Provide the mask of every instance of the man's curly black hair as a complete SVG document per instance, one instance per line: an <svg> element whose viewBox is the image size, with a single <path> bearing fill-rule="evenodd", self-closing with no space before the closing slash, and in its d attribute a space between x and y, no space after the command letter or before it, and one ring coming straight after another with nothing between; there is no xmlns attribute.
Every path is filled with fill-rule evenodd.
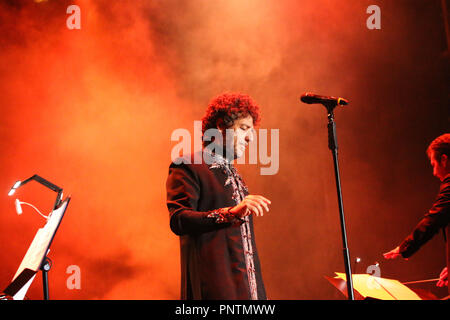
<svg viewBox="0 0 450 320"><path fill-rule="evenodd" d="M229 128L233 125L235 120L248 117L250 115L253 119L254 126L258 125L261 118L259 105L257 105L249 95L238 93L223 93L212 99L208 106L206 113L202 120L202 133L204 134L207 129L218 128L218 122L224 123L220 129L225 129ZM204 145L210 142L204 141Z"/></svg>

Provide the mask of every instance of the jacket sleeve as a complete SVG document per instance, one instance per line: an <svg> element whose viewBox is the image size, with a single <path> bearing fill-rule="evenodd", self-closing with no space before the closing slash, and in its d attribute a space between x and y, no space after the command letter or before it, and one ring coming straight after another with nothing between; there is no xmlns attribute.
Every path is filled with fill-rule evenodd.
<svg viewBox="0 0 450 320"><path fill-rule="evenodd" d="M450 221L450 177L444 180L439 193L431 209L417 225L413 231L400 245L400 252L403 257L407 258L411 256L420 249L420 247L430 240L439 230L446 227Z"/></svg>
<svg viewBox="0 0 450 320"><path fill-rule="evenodd" d="M198 177L189 165L183 164L174 164L172 163L169 168L169 173L166 184L167 196L167 205L170 215L170 227L173 232L178 235L197 234L208 232L228 227L236 223L236 219L230 214L226 208L218 208L214 210L206 211L197 211L201 185Z"/></svg>

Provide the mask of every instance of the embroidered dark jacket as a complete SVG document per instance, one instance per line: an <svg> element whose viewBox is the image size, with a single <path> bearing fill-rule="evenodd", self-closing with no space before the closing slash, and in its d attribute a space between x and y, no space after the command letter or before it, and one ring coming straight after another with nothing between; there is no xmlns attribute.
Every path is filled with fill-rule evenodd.
<svg viewBox="0 0 450 320"><path fill-rule="evenodd" d="M252 299L267 299L261 273L261 269L255 241L252 216L247 217L246 223L220 219L222 213L219 208L231 207L239 203L248 192L241 178L233 166L219 157L213 164L207 164L203 161L199 164L194 164L194 157L190 157L191 164L178 164L172 163L169 168L169 175L166 183L167 193L167 205L170 215L170 227L173 232L180 237L181 265L181 299L222 299L226 300L237 299L243 300Z"/></svg>

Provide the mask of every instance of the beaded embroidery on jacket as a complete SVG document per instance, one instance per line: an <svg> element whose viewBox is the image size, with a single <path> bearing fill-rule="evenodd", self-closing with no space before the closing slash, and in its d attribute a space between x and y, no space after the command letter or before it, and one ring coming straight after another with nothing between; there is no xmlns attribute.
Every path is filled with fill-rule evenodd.
<svg viewBox="0 0 450 320"><path fill-rule="evenodd" d="M229 160L218 154L214 154L205 150L212 161L209 167L210 170L215 169L221 170L226 176L225 186L231 185L233 192L232 198L237 206L244 198L248 190L242 178L233 165ZM255 275L255 269L253 255L253 250L251 240L251 236L249 220L248 216L246 216L243 223L240 226L241 235L244 251L247 274L248 278L251 297L252 300L257 300L257 287ZM224 218L223 212L214 210L208 217L215 218L217 223L228 222L228 219Z"/></svg>

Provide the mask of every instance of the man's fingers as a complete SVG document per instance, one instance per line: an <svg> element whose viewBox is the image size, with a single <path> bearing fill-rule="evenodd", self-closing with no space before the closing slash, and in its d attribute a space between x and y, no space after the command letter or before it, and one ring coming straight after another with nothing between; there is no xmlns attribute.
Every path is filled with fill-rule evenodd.
<svg viewBox="0 0 450 320"><path fill-rule="evenodd" d="M391 252L384 253L383 255L385 259L394 259L398 257L399 255L400 254L391 251Z"/></svg>
<svg viewBox="0 0 450 320"><path fill-rule="evenodd" d="M252 212L252 213L257 215L258 217L260 214L257 207L248 201L246 205L247 205L247 206Z"/></svg>
<svg viewBox="0 0 450 320"><path fill-rule="evenodd" d="M250 200L248 200L251 204L256 210L257 212L257 216L262 216L263 214L263 209L258 201Z"/></svg>
<svg viewBox="0 0 450 320"><path fill-rule="evenodd" d="M388 252L383 254L384 258L389 259L394 259L400 256L400 252L399 247L396 247L396 248Z"/></svg>
<svg viewBox="0 0 450 320"><path fill-rule="evenodd" d="M269 208L267 204L267 203L260 199L255 199L255 202L259 204L258 205L261 207L261 211L263 206L264 207L268 213L269 209Z"/></svg>
<svg viewBox="0 0 450 320"><path fill-rule="evenodd" d="M256 195L257 198L261 200L268 204L271 204L271 201L268 199L260 195Z"/></svg>
<svg viewBox="0 0 450 320"><path fill-rule="evenodd" d="M245 207L247 211L242 216L246 216L253 213L257 215L258 216L262 216L264 215L264 211L265 209L268 213L269 211L269 206L268 206L271 202L270 200L262 196L258 195L247 195L241 203L241 205Z"/></svg>
<svg viewBox="0 0 450 320"><path fill-rule="evenodd" d="M446 266L441 272L439 277L440 277L439 281L436 284L437 287L441 287L449 285L448 284L448 279L447 281L448 275L448 270Z"/></svg>
<svg viewBox="0 0 450 320"><path fill-rule="evenodd" d="M246 196L252 199L257 199L261 200L266 203L269 204L271 204L271 201L268 199L260 195L248 195L250 196Z"/></svg>
<svg viewBox="0 0 450 320"><path fill-rule="evenodd" d="M262 206L266 209L267 213L269 210L268 204L270 204L270 200L267 199L261 196L256 195L248 198L248 199L256 202L261 206Z"/></svg>

